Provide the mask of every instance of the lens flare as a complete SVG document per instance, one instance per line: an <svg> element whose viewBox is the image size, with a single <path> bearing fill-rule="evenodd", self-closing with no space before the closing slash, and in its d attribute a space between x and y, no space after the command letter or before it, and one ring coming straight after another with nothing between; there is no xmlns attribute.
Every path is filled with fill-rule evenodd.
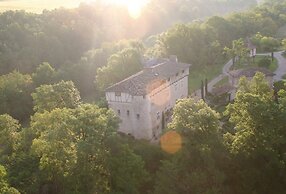
<svg viewBox="0 0 286 194"><path fill-rule="evenodd" d="M163 150L168 153L173 154L177 153L182 147L182 140L181 135L174 131L170 131L166 133L160 138L160 142L162 150Z"/></svg>

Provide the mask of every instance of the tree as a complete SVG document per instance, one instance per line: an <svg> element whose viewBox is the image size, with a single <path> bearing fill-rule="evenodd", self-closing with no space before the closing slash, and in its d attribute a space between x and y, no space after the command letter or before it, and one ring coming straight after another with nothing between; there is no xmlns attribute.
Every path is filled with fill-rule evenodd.
<svg viewBox="0 0 286 194"><path fill-rule="evenodd" d="M285 132L284 127L286 123L284 118L286 114L282 101L285 97L280 96L280 105L273 100L273 91L270 89L267 81L262 73L257 73L250 82L245 77L240 80L239 88L235 100L233 104L228 105L227 110L230 120L234 125L234 134L228 133L225 136L225 141L231 154L232 162L231 169L228 173L229 181L234 192L239 193L258 193L265 194L270 192L279 193L284 192L286 166L285 165L285 158L282 156L285 152Z"/></svg>
<svg viewBox="0 0 286 194"><path fill-rule="evenodd" d="M118 125L118 119L112 111L104 108L99 108L94 105L82 105L74 110L73 114L76 119L72 128L76 139L77 160L77 164L74 168L72 178L76 184L71 188L75 191L79 190L85 193L105 193L111 189L109 188L110 182L110 170L108 166L109 153L109 149L106 142L114 133L117 129Z"/></svg>
<svg viewBox="0 0 286 194"><path fill-rule="evenodd" d="M255 43L259 48L261 51L266 52L271 52L272 62L274 59L274 53L280 45L281 44L280 41L272 37L268 36L264 36L259 33L258 33L251 39L253 39Z"/></svg>
<svg viewBox="0 0 286 194"><path fill-rule="evenodd" d="M283 39L282 41L282 45L285 51L286 49L286 39Z"/></svg>
<svg viewBox="0 0 286 194"><path fill-rule="evenodd" d="M32 74L32 78L34 83L36 87L46 84L51 84L55 82L56 73L55 69L49 64L50 63L44 62L37 67L36 72Z"/></svg>
<svg viewBox="0 0 286 194"><path fill-rule="evenodd" d="M136 49L132 48L128 48L121 51L117 53L112 55L108 60L108 62L107 66L102 67L97 70L96 79L95 83L101 91L102 91L113 84L124 79L129 76L141 70L142 69L141 58L140 54Z"/></svg>
<svg viewBox="0 0 286 194"><path fill-rule="evenodd" d="M235 61L235 57L238 57L239 63L241 62L241 59L243 59L247 58L247 55L248 51L242 38L241 38L237 40L234 40L232 43L232 48L229 48L225 47L224 50L227 55L231 58L232 58L233 62L234 65Z"/></svg>
<svg viewBox="0 0 286 194"><path fill-rule="evenodd" d="M60 193L65 192L70 193L80 191L84 193L106 193L109 189L108 183L109 177L109 172L107 162L108 151L104 141L113 133L117 127L117 119L112 111L105 109L101 109L93 105L81 105L75 109L69 109L65 108L61 109L56 108L50 112L37 113L32 117L31 128L35 135L31 148L32 152L40 158L39 167L43 183L42 188L47 188L54 193Z"/></svg>
<svg viewBox="0 0 286 194"><path fill-rule="evenodd" d="M2 158L3 159L4 156L11 156L11 154L15 151L17 142L18 142L19 138L19 131L20 125L19 125L17 120L14 119L10 116L6 114L4 115L0 115L0 156L1 154L0 162Z"/></svg>
<svg viewBox="0 0 286 194"><path fill-rule="evenodd" d="M72 81L61 81L61 82L51 85L43 85L37 88L36 89L35 93L32 93L32 97L34 102L34 111L38 112L49 111L50 111L56 108L76 108L80 103L80 96L79 92L75 86L74 85Z"/></svg>
<svg viewBox="0 0 286 194"><path fill-rule="evenodd" d="M157 179L155 189L155 193L165 193L169 194L180 193L224 193L225 189L224 185L225 177L223 170L227 162L220 132L219 115L209 107L202 100L196 103L193 99L186 99L178 101L174 109L173 121L169 124L169 129L177 132L183 139L183 148L169 160L163 161L160 169L157 174Z"/></svg>
<svg viewBox="0 0 286 194"><path fill-rule="evenodd" d="M136 194L140 193L140 188L149 178L148 174L144 168L144 162L141 157L137 155L130 149L128 145L119 145L119 147L113 146L113 150L111 151L111 155L108 161L109 166L110 170L111 180L111 193L117 194L121 193L132 194Z"/></svg>
<svg viewBox="0 0 286 194"><path fill-rule="evenodd" d="M258 65L259 67L263 67L268 69L271 63L271 61L268 57L264 57L258 61Z"/></svg>
<svg viewBox="0 0 286 194"><path fill-rule="evenodd" d="M16 71L12 71L14 72L4 75L0 76L0 114L8 114L20 121L25 121L29 116L32 112L32 99L30 95L33 89L33 83L30 75L24 75Z"/></svg>
<svg viewBox="0 0 286 194"><path fill-rule="evenodd" d="M5 169L1 164L0 167L0 192L4 194L19 194L21 193L14 188L9 186L8 182L7 184L6 177L7 173Z"/></svg>
<svg viewBox="0 0 286 194"><path fill-rule="evenodd" d="M263 49L264 50L270 52L271 52L272 62L274 59L274 52L280 45L280 41L279 41L276 39L272 37L263 37L261 40L261 45Z"/></svg>

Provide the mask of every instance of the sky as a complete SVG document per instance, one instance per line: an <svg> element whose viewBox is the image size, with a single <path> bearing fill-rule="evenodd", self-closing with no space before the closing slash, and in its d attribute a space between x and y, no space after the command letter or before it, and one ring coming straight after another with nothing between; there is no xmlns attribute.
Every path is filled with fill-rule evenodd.
<svg viewBox="0 0 286 194"><path fill-rule="evenodd" d="M10 10L20 9L38 13L41 13L43 9L52 9L62 7L69 8L73 8L78 7L78 5L82 2L91 2L95 0L0 0L0 9L1 11Z"/></svg>
<svg viewBox="0 0 286 194"><path fill-rule="evenodd" d="M69 8L73 8L78 7L78 5L82 2L83 2L87 3L97 1L95 0L0 0L0 11L11 10L15 10L20 9L32 12L41 13L43 9L53 9L61 7ZM137 7L141 7L149 0L104 0L104 2L106 2L110 4L114 4L129 5L129 9L133 9L133 11L136 9L140 9Z"/></svg>

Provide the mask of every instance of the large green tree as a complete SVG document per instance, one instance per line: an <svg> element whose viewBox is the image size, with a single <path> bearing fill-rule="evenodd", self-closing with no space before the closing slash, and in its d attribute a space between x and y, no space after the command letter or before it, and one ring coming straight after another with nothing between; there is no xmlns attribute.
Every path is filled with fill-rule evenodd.
<svg viewBox="0 0 286 194"><path fill-rule="evenodd" d="M223 193L226 189L224 187L225 175L223 171L224 165L227 164L227 159L222 141L219 119L219 115L209 107L202 101L196 102L192 99L185 99L178 102L174 110L173 120L169 126L170 130L175 131L180 134L183 140L182 148L172 159L163 161L162 165L157 175L157 179L155 189L155 193L166 193L170 194L181 193L210 193L214 194Z"/></svg>
<svg viewBox="0 0 286 194"><path fill-rule="evenodd" d="M9 186L9 184L7 182L6 177L7 173L5 169L1 164L0 167L0 192L4 194L19 194L21 193L14 188Z"/></svg>
<svg viewBox="0 0 286 194"><path fill-rule="evenodd" d="M21 121L25 121L29 116L32 112L32 100L31 95L30 95L33 89L33 83L30 75L24 75L16 71L12 71L14 72L4 75L0 76L0 114L8 114L17 119Z"/></svg>
<svg viewBox="0 0 286 194"><path fill-rule="evenodd" d="M55 109L50 112L36 113L32 118L31 129L35 135L31 148L32 152L40 158L39 164L39 168L43 182L42 189L48 188L49 192L56 193L68 193L72 192L95 193L106 193L109 189L109 172L107 164L108 151L104 141L114 132L117 127L117 120L114 113L106 109L101 109L93 105L82 105L74 109Z"/></svg>
<svg viewBox="0 0 286 194"><path fill-rule="evenodd" d="M108 60L108 64L105 66L97 70L96 80L95 83L98 88L102 91L113 84L122 80L133 74L134 74L142 69L141 58L140 52L136 49L132 48L127 48L117 53L112 55Z"/></svg>
<svg viewBox="0 0 286 194"><path fill-rule="evenodd" d="M56 76L56 72L55 70L49 63L45 62L41 64L37 67L36 72L32 74L32 78L35 85L37 87L41 85L54 83L55 81Z"/></svg>
<svg viewBox="0 0 286 194"><path fill-rule="evenodd" d="M285 134L285 128L286 124L285 119L286 113L283 102L285 98L284 94L280 96L280 104L273 100L273 91L271 90L267 81L262 73L257 73L253 79L249 81L245 78L241 79L238 91L234 103L229 105L226 113L230 116L230 120L234 125L234 133L226 133L225 140L232 157L231 170L228 175L230 183L234 193L283 193L284 191L286 166L285 165ZM285 93L283 89L280 94Z"/></svg>
<svg viewBox="0 0 286 194"><path fill-rule="evenodd" d="M79 92L72 81L61 81L61 82L51 85L43 85L37 88L36 89L36 90L32 95L34 103L34 110L37 112L50 111L56 108L73 108L77 107L80 103L80 96Z"/></svg>
<svg viewBox="0 0 286 194"><path fill-rule="evenodd" d="M15 151L19 138L19 131L20 125L19 125L17 120L14 119L10 116L6 114L4 115L0 115L0 158L0 162L2 158L3 159L4 156L11 156L11 154Z"/></svg>

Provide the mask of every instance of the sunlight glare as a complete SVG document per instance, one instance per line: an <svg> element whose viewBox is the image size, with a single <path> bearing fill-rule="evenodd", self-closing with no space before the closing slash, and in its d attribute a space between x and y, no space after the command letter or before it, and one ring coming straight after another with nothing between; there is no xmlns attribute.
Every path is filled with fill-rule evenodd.
<svg viewBox="0 0 286 194"><path fill-rule="evenodd" d="M107 0L108 5L109 4L113 4L127 7L130 17L132 17L134 19L140 18L142 10L143 9L145 5L146 6L149 1L150 0Z"/></svg>

